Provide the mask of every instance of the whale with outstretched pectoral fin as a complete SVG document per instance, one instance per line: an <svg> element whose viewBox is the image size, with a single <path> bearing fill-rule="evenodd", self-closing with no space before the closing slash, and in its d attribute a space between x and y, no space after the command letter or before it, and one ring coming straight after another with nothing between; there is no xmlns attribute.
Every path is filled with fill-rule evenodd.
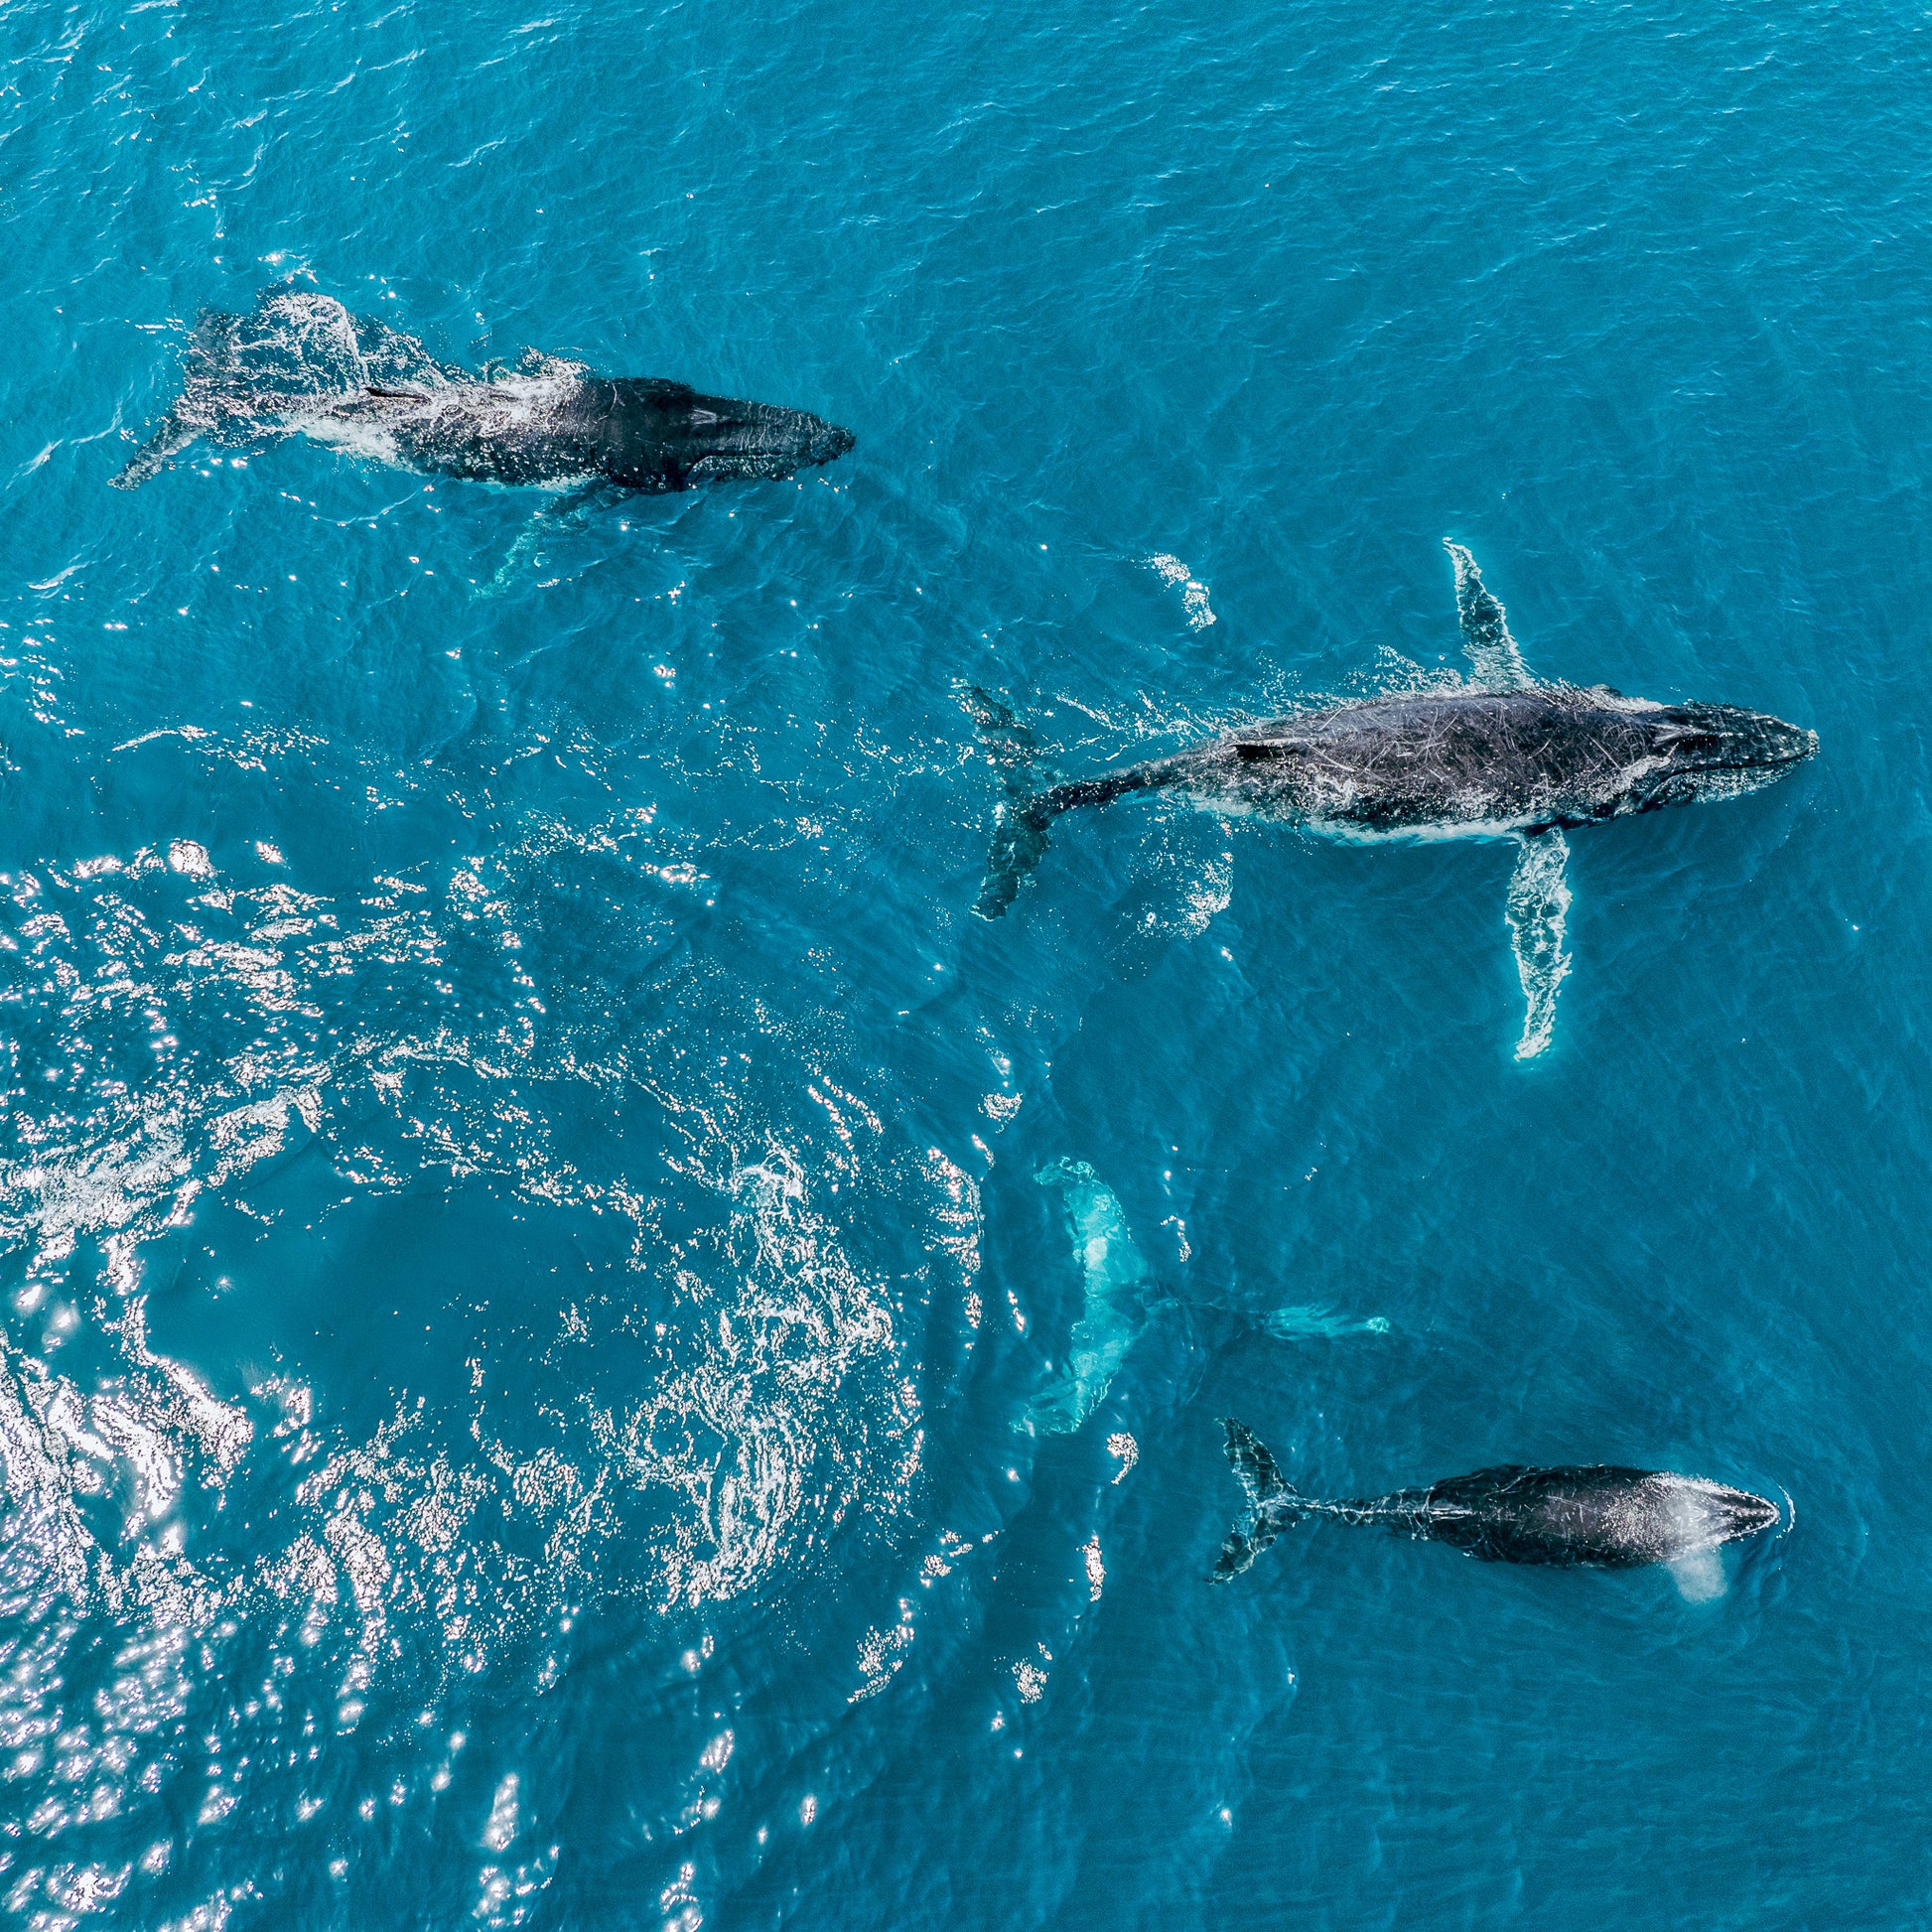
<svg viewBox="0 0 1932 1932"><path fill-rule="evenodd" d="M1516 1057L1533 1058L1550 1043L1558 990L1571 965L1565 948L1567 830L1667 806L1737 796L1771 782L1816 752L1814 732L1733 706L1632 699L1607 688L1536 683L1529 675L1498 601L1485 589L1468 550L1449 542L1470 678L1456 686L1407 690L1244 726L1202 746L1087 778L1035 787L1036 748L1029 730L986 693L971 692L973 713L1007 786L977 910L988 919L1004 914L1046 848L1049 826L1064 812L1142 792L1171 790L1220 812L1253 812L1346 841L1510 838L1519 848L1504 909L1528 1010Z"/></svg>
<svg viewBox="0 0 1932 1932"><path fill-rule="evenodd" d="M1538 1467L1506 1465L1366 1499L1318 1499L1303 1496L1287 1482L1269 1451L1243 1424L1224 1417L1226 1451L1247 1498L1247 1517L1225 1540L1209 1581L1225 1583L1242 1574L1281 1533L1308 1517L1378 1526L1407 1537L1442 1542L1480 1560L1530 1565L1618 1569L1660 1565L1670 1568L1684 1595L1699 1600L1723 1593L1722 1546L1757 1535L1781 1522L1778 1506L1749 1492L1700 1478L1612 1465Z"/></svg>
<svg viewBox="0 0 1932 1932"><path fill-rule="evenodd" d="M530 351L516 365L476 374L433 357L421 343L371 318L355 317L332 297L300 289L272 292L247 316L206 313L187 342L182 390L157 430L111 482L134 488L198 441L242 448L293 434L420 473L511 485L552 488L588 483L664 493L726 479L787 479L800 469L831 463L855 447L852 433L804 411L702 393L672 379L597 376L581 363Z"/></svg>

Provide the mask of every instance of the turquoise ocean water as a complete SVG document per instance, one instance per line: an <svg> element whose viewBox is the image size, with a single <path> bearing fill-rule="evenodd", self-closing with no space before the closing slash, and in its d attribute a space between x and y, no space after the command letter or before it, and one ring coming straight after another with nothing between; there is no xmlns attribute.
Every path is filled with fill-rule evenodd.
<svg viewBox="0 0 1932 1932"><path fill-rule="evenodd" d="M4 13L0 416L0 1916L24 1927L1118 1928L1917 1925L1926 1914L1932 1668L1928 763L1932 45L1919 15L1877 5L912 6L42 4ZM971 915L999 790L965 692L1002 694L1075 773L1305 702L1447 673L1460 661L1446 537L1470 546L1539 674L1766 709L1818 731L1821 757L1771 792L1575 835L1567 982L1550 1052L1519 1066L1503 845L1348 849L1146 799L1069 821L1009 919ZM538 348L812 410L857 432L852 456L790 482L587 505L420 477L302 440L191 454L135 492L106 485L169 404L197 313L313 291L469 367ZM1363 1493L1514 1459L1670 1466L1788 1498L1789 1530L1732 1557L1715 1597L1664 1574L1537 1573L1327 1526L1298 1531L1225 1591L1202 1581L1237 1504L1214 1418L1242 1415L1311 1492Z"/></svg>

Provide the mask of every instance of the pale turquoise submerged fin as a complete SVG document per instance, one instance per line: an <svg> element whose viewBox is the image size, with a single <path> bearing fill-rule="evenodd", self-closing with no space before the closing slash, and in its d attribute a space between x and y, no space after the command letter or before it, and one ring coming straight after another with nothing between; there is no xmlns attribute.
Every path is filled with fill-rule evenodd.
<svg viewBox="0 0 1932 1932"><path fill-rule="evenodd" d="M1552 1036L1558 991L1572 964L1563 944L1571 895L1565 875L1569 849L1562 830L1552 828L1521 837L1518 857L1509 886L1506 910L1519 977L1526 1000L1525 1026L1514 1056L1520 1061L1536 1057L1548 1047Z"/></svg>
<svg viewBox="0 0 1932 1932"><path fill-rule="evenodd" d="M1035 1427L1044 1434L1070 1434L1078 1430L1105 1395L1146 1319L1146 1295L1152 1284L1151 1272L1132 1236L1122 1204L1086 1163L1063 1159L1038 1172L1040 1184L1059 1189L1084 1284L1083 1311L1070 1332L1064 1376L1033 1406Z"/></svg>
<svg viewBox="0 0 1932 1932"><path fill-rule="evenodd" d="M1447 539L1445 544L1453 565L1457 606L1465 652L1471 661L1473 683L1481 688L1500 691L1532 688L1534 682L1524 663L1519 647L1508 629L1504 608L1483 585L1470 551Z"/></svg>
<svg viewBox="0 0 1932 1932"><path fill-rule="evenodd" d="M489 581L475 590L474 598L496 598L509 589L523 571L540 568L544 560L542 546L546 539L567 527L568 521L597 500L604 487L602 480L593 480L564 490L552 500L537 505Z"/></svg>
<svg viewBox="0 0 1932 1932"><path fill-rule="evenodd" d="M1304 1305L1277 1309L1262 1315L1259 1324L1267 1333L1280 1339L1334 1338L1357 1333L1387 1333L1392 1325L1386 1316L1355 1317L1342 1314L1324 1305Z"/></svg>

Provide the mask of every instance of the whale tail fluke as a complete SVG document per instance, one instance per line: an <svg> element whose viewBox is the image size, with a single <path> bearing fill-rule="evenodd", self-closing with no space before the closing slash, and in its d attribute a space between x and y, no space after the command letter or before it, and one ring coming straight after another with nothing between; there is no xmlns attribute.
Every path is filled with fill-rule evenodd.
<svg viewBox="0 0 1932 1932"><path fill-rule="evenodd" d="M1208 1581L1223 1584L1244 1573L1282 1530L1293 1526L1300 1518L1298 1493L1284 1478L1270 1451L1246 1426L1231 1418L1222 1418L1227 1457L1242 1487L1248 1508L1247 1521L1232 1528L1219 1553Z"/></svg>
<svg viewBox="0 0 1932 1932"><path fill-rule="evenodd" d="M1047 829L1055 813L1050 794L1036 794L1030 783L1040 753L1034 732L1005 705L978 687L967 688L967 704L985 746L1000 774L1007 794L1001 805L976 911L987 920L999 917L1011 906L1021 887L1037 866L1047 844Z"/></svg>
<svg viewBox="0 0 1932 1932"><path fill-rule="evenodd" d="M1060 813L1079 806L1103 804L1125 794L1171 781L1168 767L1137 766L1092 778L1058 783L1036 791L1031 781L1041 755L1035 734L1004 705L977 687L968 687L965 697L985 745L1001 774L1007 795L1001 805L976 911L982 918L996 919L1007 911L1046 851L1049 825Z"/></svg>
<svg viewBox="0 0 1932 1932"><path fill-rule="evenodd" d="M975 908L980 916L990 920L1002 916L1014 902L1022 886L1036 868L1046 848L1048 828L1054 812L1045 797L1012 798L1002 804L990 851L987 871Z"/></svg>

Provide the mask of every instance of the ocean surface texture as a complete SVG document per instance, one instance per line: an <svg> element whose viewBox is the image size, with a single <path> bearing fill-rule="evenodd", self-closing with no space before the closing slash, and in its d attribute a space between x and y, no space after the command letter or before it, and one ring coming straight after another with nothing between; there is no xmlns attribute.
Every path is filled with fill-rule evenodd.
<svg viewBox="0 0 1932 1932"><path fill-rule="evenodd" d="M1927 22L1875 5L907 4L27 2L4 10L0 590L0 1924L25 1928L799 1928L798 1932L1921 1925L1932 1893L1932 1443L1927 1073L1932 361ZM1521 1064L1505 843L1347 847L1151 797L1067 817L1009 917L972 914L1003 782L974 726L973 689L1006 701L1070 776L1305 704L1461 673L1448 538L1470 547L1538 676L1763 709L1818 732L1820 757L1769 792L1574 833L1565 983L1548 1053ZM857 433L852 455L789 480L593 501L409 474L373 440L200 443L135 490L108 487L177 395L196 317L282 294L330 355L480 370L531 349L811 411ZM1505 1462L1624 1461L1731 1482L1778 1500L1784 1526L1696 1578L1512 1569L1335 1524L1304 1525L1225 1589L1204 1580L1239 1503L1219 1416L1245 1419L1310 1494L1365 1494Z"/></svg>

